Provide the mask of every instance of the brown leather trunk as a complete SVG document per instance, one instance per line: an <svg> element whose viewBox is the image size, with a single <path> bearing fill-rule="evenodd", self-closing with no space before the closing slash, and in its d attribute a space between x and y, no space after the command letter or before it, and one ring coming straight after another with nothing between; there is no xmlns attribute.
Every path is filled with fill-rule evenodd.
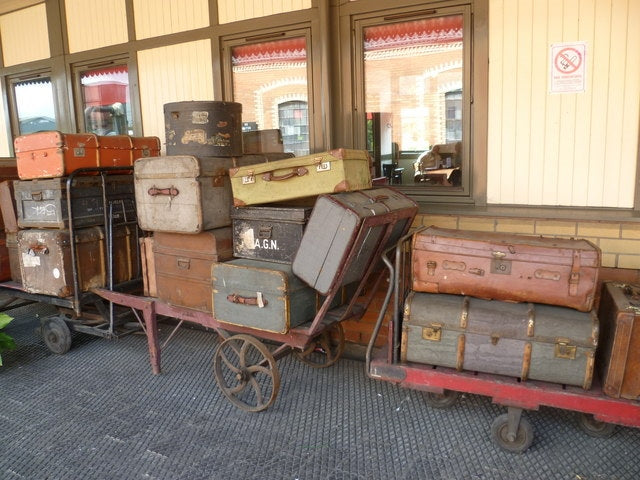
<svg viewBox="0 0 640 480"><path fill-rule="evenodd" d="M18 232L18 250L23 288L28 292L63 297L74 295L73 266L71 256L70 234L68 230L56 229L26 229ZM81 291L87 291L95 287L102 287L106 285L105 250L104 232L101 226L75 230L75 242L78 278Z"/></svg>
<svg viewBox="0 0 640 480"><path fill-rule="evenodd" d="M557 238L459 230L430 227L414 235L413 241L413 290L430 293L462 294L480 298L520 302L532 302L569 307L586 312L593 308L601 257L599 248L587 240Z"/></svg>
<svg viewBox="0 0 640 480"><path fill-rule="evenodd" d="M606 395L617 398L621 397L634 400L640 400L640 285L632 285L612 282L604 284L599 309L599 316L601 324L601 340L597 355L598 370L602 378L603 391Z"/></svg>
<svg viewBox="0 0 640 480"><path fill-rule="evenodd" d="M183 234L177 233L155 232L153 250L157 290L157 297L171 304L208 312L212 312L212 288L211 271L214 263L232 259L231 227L223 227L196 234Z"/></svg>

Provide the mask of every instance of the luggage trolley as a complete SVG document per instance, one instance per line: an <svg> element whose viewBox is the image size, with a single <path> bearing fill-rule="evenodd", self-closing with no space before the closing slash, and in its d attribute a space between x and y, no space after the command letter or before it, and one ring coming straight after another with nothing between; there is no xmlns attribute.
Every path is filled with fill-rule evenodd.
<svg viewBox="0 0 640 480"><path fill-rule="evenodd" d="M0 282L0 292L10 298L1 305L3 309L15 308L30 303L39 303L52 305L58 308L58 313L41 319L40 332L47 347L54 353L64 354L71 348L71 330L110 339L114 339L139 330L138 325L127 310L116 311L113 306L92 292L81 292L79 270L81 259L77 258L76 247L76 230L74 226L73 197L73 180L79 175L93 175L101 178L102 208L104 218L105 240L104 261L106 272L106 288L127 291L138 291L141 287L141 275L140 256L138 252L135 268L131 271L130 280L114 284L113 240L113 231L115 226L127 226L135 232L135 248L138 249L139 230L135 216L135 201L122 194L108 194L106 186L106 176L115 173L130 173L134 167L110 167L80 168L71 173L66 180L67 196L66 200L73 288L73 295L65 297L27 292L20 283L14 281ZM133 209L133 218L129 218L128 212L130 205ZM135 321L129 327L127 319Z"/></svg>
<svg viewBox="0 0 640 480"><path fill-rule="evenodd" d="M276 361L293 352L297 358L313 367L328 367L339 359L344 349L345 340L341 321L362 318L387 272L379 259L382 253L389 245L395 245L398 239L407 232L417 211L417 206L402 216L397 212L367 217L355 235L356 239L345 254L344 260L313 319L307 323L291 328L285 333L278 333L220 321L213 314L185 307L176 306L157 298L141 296L99 288L93 291L110 302L131 308L135 313L147 336L150 363L154 374L159 374L161 370L161 353L181 325L188 322L215 330L222 340L214 352L213 367L215 379L222 392L232 404L246 411L255 412L267 409L275 401L280 385L280 376ZM351 268L357 269L363 273L357 282L357 286L343 305L332 308L333 301L343 290L343 281ZM369 232L373 228L381 228L380 241L364 259L360 254ZM161 345L159 336L158 316L172 317L178 321Z"/></svg>
<svg viewBox="0 0 640 480"><path fill-rule="evenodd" d="M531 424L523 414L523 410L538 410L540 406L559 408L580 413L578 426L588 434L595 437L609 437L618 425L640 428L640 401L617 399L604 395L600 382L594 370L594 380L589 390L571 386L539 381L521 381L516 378L415 363L400 362L400 339L403 303L410 274L410 238L422 228L402 237L396 246L388 249L383 253L382 258L391 278L382 307L366 351L366 371L370 378L394 383L400 386L424 392L426 401L431 407L444 408L453 406L461 393L477 394L491 397L493 402L507 407L507 413L498 416L491 425L491 439L504 451L519 453L531 447L534 434ZM374 352L374 345L381 328L387 308L391 302L392 318L388 325L389 331L387 345Z"/></svg>

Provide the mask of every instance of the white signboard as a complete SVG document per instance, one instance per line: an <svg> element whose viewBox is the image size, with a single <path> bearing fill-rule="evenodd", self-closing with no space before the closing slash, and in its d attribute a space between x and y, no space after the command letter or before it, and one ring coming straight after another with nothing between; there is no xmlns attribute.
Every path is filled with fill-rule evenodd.
<svg viewBox="0 0 640 480"><path fill-rule="evenodd" d="M550 66L551 75L550 82L550 93L569 93L584 92L586 87L585 69L586 55L586 42L573 42L571 43L557 43L551 45Z"/></svg>

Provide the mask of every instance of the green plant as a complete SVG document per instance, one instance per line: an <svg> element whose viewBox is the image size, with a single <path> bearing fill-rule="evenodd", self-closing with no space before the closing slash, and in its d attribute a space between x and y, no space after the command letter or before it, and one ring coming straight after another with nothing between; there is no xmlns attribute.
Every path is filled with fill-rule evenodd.
<svg viewBox="0 0 640 480"><path fill-rule="evenodd" d="M0 331L0 353L7 350L14 349L16 346L15 342L12 337ZM13 318L4 313L0 313L0 330L2 329L11 322ZM2 367L2 358L0 354L0 365Z"/></svg>

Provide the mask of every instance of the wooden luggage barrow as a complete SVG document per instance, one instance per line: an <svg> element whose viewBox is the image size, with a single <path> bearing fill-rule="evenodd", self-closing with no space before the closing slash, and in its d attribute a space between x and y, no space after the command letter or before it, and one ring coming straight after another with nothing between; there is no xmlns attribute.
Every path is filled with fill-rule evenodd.
<svg viewBox="0 0 640 480"><path fill-rule="evenodd" d="M363 273L349 299L341 306L332 308L333 299L343 290L342 283L350 268L363 259L359 257L361 244L354 242L312 321L291 328L285 333L278 333L220 321L209 313L188 308L175 306L156 298L140 296L99 288L92 291L110 302L133 309L146 333L153 374L159 374L161 370L161 353L181 325L186 321L213 329L223 338L214 354L214 376L222 392L236 406L244 410L254 412L265 410L275 401L280 386L280 374L276 365L277 360L293 352L300 360L314 367L328 367L338 360L344 349L344 335L341 321L360 318L365 312L386 273L380 261L380 257L388 241L394 238L401 221L406 223L401 235L407 231L413 218L401 217L394 212L388 214L369 217L363 222L363 228L382 228L383 232L378 245L363 269ZM162 344L159 338L158 316L173 317L179 321ZM278 345L269 350L263 341ZM142 319L138 316L138 311L142 312Z"/></svg>
<svg viewBox="0 0 640 480"><path fill-rule="evenodd" d="M507 412L497 417L491 427L491 439L505 451L520 453L529 448L533 440L532 426L523 414L523 410L538 410L542 405L581 413L578 426L593 437L606 437L612 434L617 425L640 428L640 401L612 398L603 394L601 382L595 374L591 388L587 390L577 387L539 381L521 381L517 378L455 369L400 361L401 312L408 275L407 257L410 253L409 242L415 231L401 239L396 246L388 249L381 257L393 280L389 285L381 310L366 352L366 371L370 378L391 382L403 387L425 392L425 400L431 407L446 408L454 405L460 393L476 394L491 397L493 402L507 407ZM387 308L392 301L393 314L388 326L389 330L387 346L374 352L374 345L381 328ZM388 258L395 251L393 262Z"/></svg>
<svg viewBox="0 0 640 480"><path fill-rule="evenodd" d="M41 319L40 331L47 347L54 353L64 354L71 348L71 330L105 338L112 339L140 330L137 322L129 328L128 320L132 319L129 311L120 308L117 312L114 306L97 295L89 291L82 291L80 282L79 265L80 260L77 256L76 248L69 248L70 262L71 295L59 296L27 291L20 282L10 281L0 283L0 292L9 298L0 306L4 310L30 303L41 303L58 307L59 313ZM130 207L135 209L135 202L125 204L128 200L120 192L115 195L109 195L106 188L106 177L111 173L121 174L132 170L132 167L93 167L74 170L66 179L67 196L66 201L69 245L76 246L77 230L74 226L73 198L73 180L78 175L96 175L101 179L102 191L102 210L104 219L105 239L104 258L106 287L110 289L131 292L141 290L141 280L139 254L131 251L131 271L127 278L119 282L114 278L113 237L113 227L121 225L134 231L135 238L130 242L138 249L138 232L136 218L127 218ZM113 218L122 217L118 224L114 224ZM57 232L54 228L49 232Z"/></svg>

